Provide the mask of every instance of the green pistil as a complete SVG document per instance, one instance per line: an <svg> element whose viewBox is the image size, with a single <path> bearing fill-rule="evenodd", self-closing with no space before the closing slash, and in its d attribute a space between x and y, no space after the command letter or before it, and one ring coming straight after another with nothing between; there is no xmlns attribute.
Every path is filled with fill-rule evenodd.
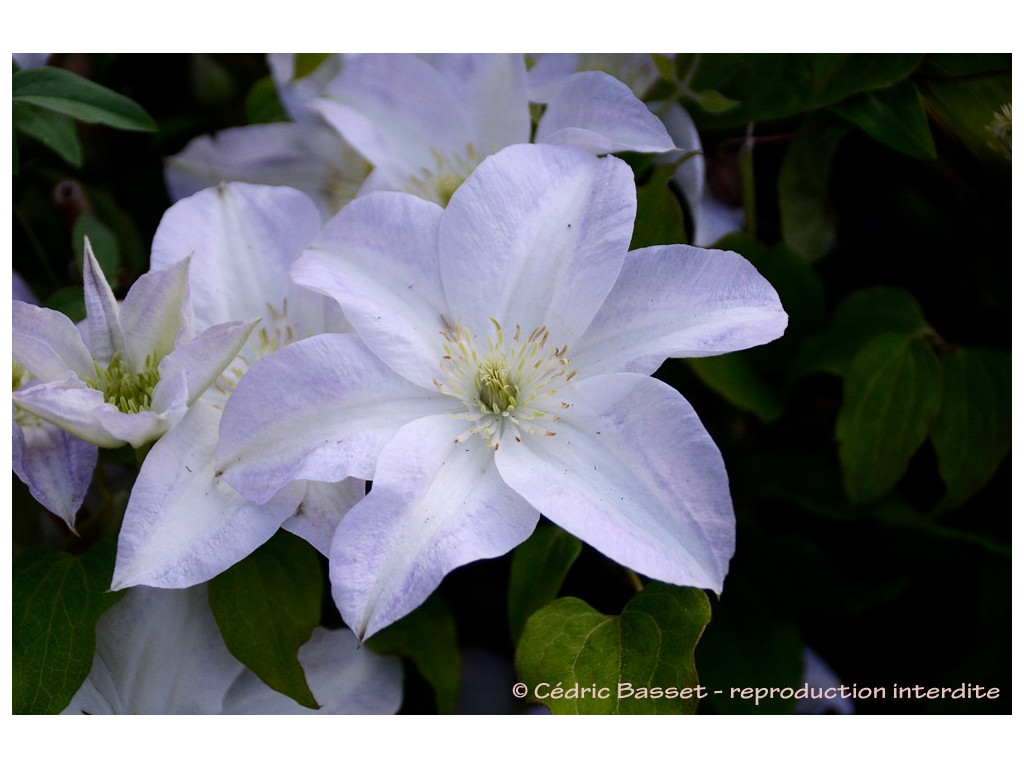
<svg viewBox="0 0 1024 768"><path fill-rule="evenodd" d="M97 377L86 382L92 388L103 392L105 401L115 406L123 413L137 413L150 410L153 390L159 380L157 364L151 356L147 356L143 372L136 372L129 365L122 361L119 354L115 354L105 371L101 371L98 365L94 363Z"/></svg>
<svg viewBox="0 0 1024 768"><path fill-rule="evenodd" d="M492 358L488 358L481 363L476 374L475 381L478 392L478 398L483 412L504 413L515 407L519 393L519 388L517 384L510 380L508 365L504 359L496 360Z"/></svg>

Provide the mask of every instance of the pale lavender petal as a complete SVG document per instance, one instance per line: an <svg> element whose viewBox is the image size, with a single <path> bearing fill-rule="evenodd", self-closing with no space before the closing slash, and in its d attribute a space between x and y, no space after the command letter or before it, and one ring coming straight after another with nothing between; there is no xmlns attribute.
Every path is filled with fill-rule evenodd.
<svg viewBox="0 0 1024 768"><path fill-rule="evenodd" d="M454 322L459 321L473 334L487 334L492 316L510 329L518 323L526 333L546 324L555 344L571 343L589 324L616 279L631 238L636 206L635 188L629 166L615 158L600 159L572 147L516 145L486 159L453 196L442 220L439 236L442 281Z"/></svg>
<svg viewBox="0 0 1024 768"><path fill-rule="evenodd" d="M244 667L226 649L208 602L206 586L186 590L168 590L135 587L101 617L97 625L97 644L91 672L85 684L72 699L64 714L220 714L225 692Z"/></svg>
<svg viewBox="0 0 1024 768"><path fill-rule="evenodd" d="M61 381L31 383L14 392L12 396L15 404L32 414L58 425L74 435L101 447L117 447L126 441L113 435L99 422L98 413L109 411L120 413L114 406L105 403L103 393L85 386L75 378Z"/></svg>
<svg viewBox="0 0 1024 768"><path fill-rule="evenodd" d="M340 71L344 60L344 54L330 54L310 72L296 79L296 53L269 53L267 57L267 64L276 87L279 99L286 112L293 120L304 121L316 118L316 113L310 106L313 101L322 94L325 87Z"/></svg>
<svg viewBox="0 0 1024 768"><path fill-rule="evenodd" d="M227 481L249 499L261 503L295 480L339 481L349 476L371 478L381 449L402 425L420 416L445 410L454 400L409 383L381 363L354 335L323 334L289 345L260 361L247 372L226 404L217 452L218 466Z"/></svg>
<svg viewBox="0 0 1024 768"><path fill-rule="evenodd" d="M473 144L481 157L491 154L508 145L528 142L530 137L530 116L526 90L526 72L523 54L456 54L446 53L422 56L445 77L461 103L465 105L475 123L474 132L478 138Z"/></svg>
<svg viewBox="0 0 1024 768"><path fill-rule="evenodd" d="M332 540L338 524L351 507L363 498L366 492L366 483L363 479L348 478L336 483L309 482L294 484L305 488L305 493L295 514L285 520L282 527L307 541L325 556L329 555Z"/></svg>
<svg viewBox="0 0 1024 768"><path fill-rule="evenodd" d="M12 467L17 476L25 483L33 497L51 512L62 519L73 531L76 516L91 482L93 471L97 462L98 450L96 446L71 435L59 427L45 422L19 424L16 413L12 425L13 444ZM38 422L30 417L25 422Z"/></svg>
<svg viewBox="0 0 1024 768"><path fill-rule="evenodd" d="M602 154L621 151L664 152L672 150L675 146L660 119L621 82L608 74L590 71L577 73L565 79L554 93L538 125L535 141L539 143L574 144L592 152Z"/></svg>
<svg viewBox="0 0 1024 768"><path fill-rule="evenodd" d="M227 322L209 328L192 340L180 345L170 354L164 357L159 367L160 382L154 392L153 403L154 410L162 410L170 406L162 399L161 385L168 381L174 381L179 373L184 374L187 390L187 404L195 402L217 378L240 351L252 330L259 322L258 318L244 322Z"/></svg>
<svg viewBox="0 0 1024 768"><path fill-rule="evenodd" d="M345 622L363 640L415 609L435 590L447 573L471 561L501 556L529 537L538 522L538 512L502 482L494 466L494 452L483 440L473 436L458 444L455 439L465 427L465 421L446 415L434 415L413 422L402 428L382 452L371 492L344 517L338 527L330 555L332 592Z"/></svg>
<svg viewBox="0 0 1024 768"><path fill-rule="evenodd" d="M128 292L120 309L127 359L138 370L144 370L148 361L159 362L174 350L176 342L191 338L194 329L189 301L189 261L185 259L164 269L152 270L139 277Z"/></svg>
<svg viewBox="0 0 1024 768"><path fill-rule="evenodd" d="M202 136L192 140L181 152L167 159L165 166L165 177L172 199L179 200L203 189L225 181L293 187L307 194L317 206L322 218L327 218L355 196L371 169L370 164L331 128L321 124L318 117L316 123L274 123L231 128L210 136Z"/></svg>
<svg viewBox="0 0 1024 768"><path fill-rule="evenodd" d="M214 454L221 411L201 400L151 448L134 484L119 535L112 590L141 585L165 588L182 588L205 582L245 558L274 534L286 518L293 514L301 498L302 488L286 489L262 506L248 502L216 475Z"/></svg>
<svg viewBox="0 0 1024 768"><path fill-rule="evenodd" d="M789 320L774 289L745 258L733 252L700 249L682 244L642 249L629 253L618 280L591 326L569 353L583 376L618 371L653 373L667 357L697 357L715 355L763 344L781 336Z"/></svg>
<svg viewBox="0 0 1024 768"><path fill-rule="evenodd" d="M335 216L293 268L292 277L298 284L334 298L368 347L396 372L421 386L430 387L439 367L442 317L446 310L437 257L437 230L443 211L438 205L401 193L382 192L357 199Z"/></svg>
<svg viewBox="0 0 1024 768"><path fill-rule="evenodd" d="M338 132L376 166L388 168L410 176L434 165L433 151L444 154L466 151L466 145L475 139L473 122L466 108L445 78L425 61L408 54L365 54L346 61L341 73L326 89L326 97L316 102L321 114Z"/></svg>
<svg viewBox="0 0 1024 768"><path fill-rule="evenodd" d="M183 418L188 409L186 398L187 392L184 372L179 371L174 376L162 379L154 390L152 403L161 405L158 410L148 410L126 413L109 404L105 404L95 410L93 416L101 429L121 443L126 442L137 448L157 440Z"/></svg>
<svg viewBox="0 0 1024 768"><path fill-rule="evenodd" d="M120 309L112 291L94 255L89 240L85 237L84 256L84 299L86 307L89 347L92 358L103 364L108 363L115 354L120 354L125 361L129 359L120 317Z"/></svg>
<svg viewBox="0 0 1024 768"><path fill-rule="evenodd" d="M229 689L224 701L224 714L311 714L334 715L359 714L394 714L400 708L402 699L402 667L398 658L381 656L360 645L352 633L344 629L329 630L323 627L316 627L309 641L299 648L298 659L304 670L310 689L320 706L317 711L305 708L290 698L271 689L249 670L244 670Z"/></svg>
<svg viewBox="0 0 1024 768"><path fill-rule="evenodd" d="M727 567L734 550L735 523L726 473L721 455L690 405L674 389L655 379L634 374L614 374L581 381L573 393L561 392L573 405L564 414L554 435L533 435L519 443L505 441L494 457L502 478L552 521L625 567L664 582L721 591Z"/></svg>
<svg viewBox="0 0 1024 768"><path fill-rule="evenodd" d="M92 357L85 345L78 330L68 317L59 312L46 308L38 307L18 301L12 301L12 356L34 377L43 381L55 381L75 376L82 380L97 376Z"/></svg>
<svg viewBox="0 0 1024 768"><path fill-rule="evenodd" d="M190 256L189 283L197 327L203 329L216 324L266 315L269 307L279 312L289 291L288 269L320 228L320 217L311 200L298 190L282 187L260 186L235 182L222 184L202 191L175 204L164 214L153 241L151 264L156 271L177 264Z"/></svg>
<svg viewBox="0 0 1024 768"><path fill-rule="evenodd" d="M575 72L580 59L580 53L543 53L530 55L536 61L527 73L527 90L530 102L545 103L550 100L563 80Z"/></svg>
<svg viewBox="0 0 1024 768"><path fill-rule="evenodd" d="M673 141L680 151L668 153L658 158L658 162L672 162L679 163L672 178L681 191L694 218L699 221L705 181L705 163L702 145L695 123L687 111L676 101L651 105L652 109L660 116ZM702 228L698 225L692 235L691 240L700 236Z"/></svg>

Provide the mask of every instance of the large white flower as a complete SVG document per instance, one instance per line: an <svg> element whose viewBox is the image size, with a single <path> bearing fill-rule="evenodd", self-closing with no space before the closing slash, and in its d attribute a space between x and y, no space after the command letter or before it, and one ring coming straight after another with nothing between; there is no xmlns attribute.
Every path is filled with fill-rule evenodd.
<svg viewBox="0 0 1024 768"><path fill-rule="evenodd" d="M420 605L450 570L474 560L501 555L529 537L541 513L620 563L658 580L721 590L734 545L734 519L723 461L690 405L673 389L650 376L667 357L718 354L767 342L781 335L787 321L775 290L738 254L673 245L628 252L636 203L632 172L616 157L598 158L577 148L520 144L486 159L443 207L409 195L383 192L357 199L336 216L292 270L293 280L337 299L359 337L324 334L292 345L254 365L225 408L217 457L226 479L243 494L260 502L296 479L335 480L349 474L373 479L372 491L339 524L331 551L332 591L346 623L363 638Z"/></svg>
<svg viewBox="0 0 1024 768"><path fill-rule="evenodd" d="M213 382L242 347L255 322L228 322L195 332L188 288L188 259L168 269L151 271L138 279L119 306L86 239L84 262L84 287L87 316L87 346L75 325L60 312L14 300L12 353L33 380L13 393L15 405L100 447L114 447L128 443L138 448L154 441L184 417L189 408Z"/></svg>
<svg viewBox="0 0 1024 768"><path fill-rule="evenodd" d="M96 654L88 677L62 714L395 714L402 702L402 673L399 659L379 656L365 648L358 648L354 636L346 630L315 629L310 640L300 647L298 657L320 710L309 709L268 687L228 652L207 600L205 585L185 590L163 590L144 587L133 588L97 622Z"/></svg>
<svg viewBox="0 0 1024 768"><path fill-rule="evenodd" d="M316 201L322 212L333 213L358 192L386 189L406 191L443 204L482 159L506 146L531 141L531 119L525 58L520 54L366 54L329 58L307 76L296 78L294 58L278 55L269 59L279 93L294 122L249 126L194 140L167 163L167 179L172 195L179 198L221 179L288 185L303 190ZM661 121L621 82L604 72L580 72L561 78L545 92L546 105L533 138L537 143L574 144L597 154L621 151L665 152L674 146Z"/></svg>
<svg viewBox="0 0 1024 768"><path fill-rule="evenodd" d="M208 580L251 553L283 525L327 554L337 521L364 493L364 481L341 480L337 483L297 483L259 504L250 502L225 483L215 472L214 455L222 408L250 364L290 342L320 332L350 330L337 305L322 296L292 284L287 271L320 228L320 218L311 200L294 189L233 183L207 189L172 206L162 218L153 242L152 265L158 269L174 269L187 255L190 261L189 280L197 328L215 327L229 321L258 316L260 322L237 357L185 417L148 453L132 491L120 532L113 586L117 589L138 584L170 588L185 587Z"/></svg>

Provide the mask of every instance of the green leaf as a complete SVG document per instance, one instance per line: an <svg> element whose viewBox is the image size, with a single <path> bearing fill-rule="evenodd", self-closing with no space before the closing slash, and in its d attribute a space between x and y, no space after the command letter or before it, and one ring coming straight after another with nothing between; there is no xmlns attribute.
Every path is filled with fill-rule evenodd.
<svg viewBox="0 0 1024 768"><path fill-rule="evenodd" d="M703 54L691 84L692 89L698 92L713 90L740 104L723 112L696 111L694 117L699 127L707 129L724 129L741 127L752 121L778 120L835 104L855 94L890 86L908 77L916 68L921 58L919 54Z"/></svg>
<svg viewBox="0 0 1024 768"><path fill-rule="evenodd" d="M12 79L12 95L15 103L23 103L45 108L87 123L100 123L124 130L154 131L158 128L152 118L135 102L117 93L65 70L46 66L15 72Z"/></svg>
<svg viewBox="0 0 1024 768"><path fill-rule="evenodd" d="M881 502L870 509L870 515L886 525L904 527L941 539L974 545L998 556L1009 557L1011 553L1011 547L985 535L971 531L962 530L941 524L905 502L894 500Z"/></svg>
<svg viewBox="0 0 1024 768"><path fill-rule="evenodd" d="M931 330L919 304L912 294L903 289L889 286L874 286L848 295L837 307L831 319L823 331L807 341L801 353L798 368L801 373L821 371L844 375L856 354L872 339L883 333L896 332L907 334L923 334Z"/></svg>
<svg viewBox="0 0 1024 768"><path fill-rule="evenodd" d="M325 61L329 58L330 54L326 53L296 53L294 60L294 71L293 80L297 80L310 74L314 71Z"/></svg>
<svg viewBox="0 0 1024 768"><path fill-rule="evenodd" d="M696 94L696 100L701 109L711 113L723 112L738 106L740 102L729 98L712 89L706 89Z"/></svg>
<svg viewBox="0 0 1024 768"><path fill-rule="evenodd" d="M272 688L292 698L301 705L315 709L320 708L308 687L303 670L297 657L299 647L308 640L314 627L319 623L323 588L323 577L318 555L304 540L281 530L251 555L209 582L209 601L226 644L231 653Z"/></svg>
<svg viewBox="0 0 1024 768"><path fill-rule="evenodd" d="M936 150L920 94L912 82L904 81L892 87L860 95L833 107L834 111L872 137L896 150L914 157L935 159Z"/></svg>
<svg viewBox="0 0 1024 768"><path fill-rule="evenodd" d="M921 90L928 113L940 124L947 134L966 145L973 153L983 158L1001 157L1002 150L991 130L992 123L1000 116L1002 107L1012 102L1012 76L1008 67L1006 71L948 79L928 79L921 83Z"/></svg>
<svg viewBox="0 0 1024 768"><path fill-rule="evenodd" d="M889 490L904 474L911 457L925 440L942 403L942 368L930 345L920 337L895 332L882 334L870 342L856 355L844 379L843 400L836 422L836 434L846 490L852 503L861 504L876 500Z"/></svg>
<svg viewBox="0 0 1024 768"><path fill-rule="evenodd" d="M676 169L675 164L656 167L650 179L637 189L637 212L630 249L635 249L655 245L683 243L687 240L683 210L679 200L669 184Z"/></svg>
<svg viewBox="0 0 1024 768"><path fill-rule="evenodd" d="M774 422L782 415L783 407L781 400L774 390L761 379L754 364L748 356L739 352L719 356L688 359L687 363L703 382L735 407L753 413L764 423Z"/></svg>
<svg viewBox="0 0 1024 768"><path fill-rule="evenodd" d="M109 593L115 557L115 545L108 541L101 541L82 556L38 549L24 550L13 557L12 618L13 707L14 714L58 714L66 707L91 670L96 644L96 623L102 614L122 597L123 593Z"/></svg>
<svg viewBox="0 0 1024 768"><path fill-rule="evenodd" d="M70 118L26 103L16 103L12 105L13 130L32 137L53 151L75 168L81 167L82 149L78 139L74 121Z"/></svg>
<svg viewBox="0 0 1024 768"><path fill-rule="evenodd" d="M835 214L829 188L832 160L836 149L847 129L834 127L824 129L814 128L791 143L785 155L778 177L779 205L783 240L807 261L814 261L829 253L835 242Z"/></svg>
<svg viewBox="0 0 1024 768"><path fill-rule="evenodd" d="M407 616L380 631L367 641L367 646L378 653L403 655L411 659L421 674L434 688L438 712L442 714L453 714L457 703L461 671L461 656L458 645L454 618L444 601L435 593L424 604Z"/></svg>
<svg viewBox="0 0 1024 768"><path fill-rule="evenodd" d="M72 243L76 256L76 262L79 272L83 272L84 260L84 240L88 237L98 262L112 288L116 290L118 286L118 274L121 262L119 241L115 233L93 214L86 212L76 218L72 231Z"/></svg>
<svg viewBox="0 0 1024 768"><path fill-rule="evenodd" d="M582 544L577 538L553 525L540 525L530 538L514 551L511 562L508 605L509 626L513 643L517 642L529 616L556 598L559 590L570 568L582 550Z"/></svg>
<svg viewBox="0 0 1024 768"><path fill-rule="evenodd" d="M1009 355L993 349L967 349L959 348L942 357L942 366L945 388L942 406L932 427L930 437L937 453L939 471L948 489L939 509L944 510L957 506L985 486L994 474L1009 451L1011 443L1011 361Z"/></svg>
<svg viewBox="0 0 1024 768"><path fill-rule="evenodd" d="M651 582L628 602L620 616L605 616L577 598L559 598L529 618L516 653L516 666L520 681L527 686L529 699L547 706L555 714L692 714L698 706L698 678L693 656L696 645L710 618L710 605L703 591Z"/></svg>
<svg viewBox="0 0 1024 768"><path fill-rule="evenodd" d="M84 297L84 290L82 285L62 287L50 295L45 302L45 306L65 314L73 322L78 323L86 318L86 311Z"/></svg>
<svg viewBox="0 0 1024 768"><path fill-rule="evenodd" d="M250 89L246 98L246 114L249 124L267 123L281 121L287 118L278 96L276 86L271 77L268 75L256 81Z"/></svg>

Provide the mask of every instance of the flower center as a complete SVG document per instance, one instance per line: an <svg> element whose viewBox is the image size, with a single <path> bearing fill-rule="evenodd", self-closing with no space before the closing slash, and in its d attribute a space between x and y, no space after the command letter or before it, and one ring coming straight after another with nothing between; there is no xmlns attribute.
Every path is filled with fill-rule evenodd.
<svg viewBox="0 0 1024 768"><path fill-rule="evenodd" d="M119 353L115 353L106 369L101 371L98 364L94 363L96 378L87 380L86 384L92 388L103 392L105 401L127 414L139 413L150 409L153 391L159 380L158 363L151 355L147 356L142 371L138 372L121 358Z"/></svg>
<svg viewBox="0 0 1024 768"><path fill-rule="evenodd" d="M215 382L213 386L215 390L226 396L231 394L249 368L262 358L296 340L295 333L288 322L287 311L287 298L279 310L267 302L268 315L264 316L254 333L250 334L246 344L232 362L228 365Z"/></svg>
<svg viewBox="0 0 1024 768"><path fill-rule="evenodd" d="M456 152L446 155L435 149L431 150L434 161L434 168L421 167L420 172L412 176L406 184L405 190L417 196L446 206L453 193L463 182L483 159L475 149L472 143L468 143L464 153Z"/></svg>
<svg viewBox="0 0 1024 768"><path fill-rule="evenodd" d="M569 403L559 397L560 392L577 373L566 356L567 348L549 345L549 332L543 325L524 337L518 324L511 338L507 338L499 321L490 318L495 330L487 337L486 349L479 349L468 330L459 324L453 326L445 320L440 368L442 377L433 381L440 391L461 401L465 409L452 415L471 421L470 427L455 440L460 443L470 435L479 434L495 451L506 433L519 443L525 435L541 434L551 436L555 434L551 427L560 420L560 411L571 407Z"/></svg>

